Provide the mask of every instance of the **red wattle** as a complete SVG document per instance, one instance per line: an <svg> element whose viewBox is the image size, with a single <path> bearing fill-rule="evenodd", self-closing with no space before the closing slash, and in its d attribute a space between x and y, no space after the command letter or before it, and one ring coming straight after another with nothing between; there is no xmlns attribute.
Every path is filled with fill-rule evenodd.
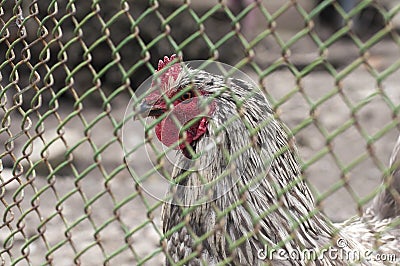
<svg viewBox="0 0 400 266"><path fill-rule="evenodd" d="M160 123L156 125L155 131L158 139L165 145L169 147L175 144L176 146L178 139L179 141L179 130L178 128L172 120L168 117L164 119L163 119ZM178 147L174 148L178 150Z"/></svg>
<svg viewBox="0 0 400 266"><path fill-rule="evenodd" d="M168 117L157 124L155 130L158 139L165 145L169 147L177 144L180 138L179 137L180 130L172 120ZM174 147L174 149L183 149L189 144L193 141L201 137L206 131L206 124L207 120L206 118L202 118L199 123L197 123L190 127L186 132L186 141L179 144L178 146Z"/></svg>
<svg viewBox="0 0 400 266"><path fill-rule="evenodd" d="M178 149L182 150L188 145L189 145L195 140L199 139L207 130L207 124L208 122L207 117L203 117L186 130L186 134L182 134L180 131L182 127L190 121L197 118L199 116L205 115L204 113L205 107L200 107L199 101L199 97L194 97L189 101L180 103L174 106L172 110L169 112L168 116L161 121L156 126L155 131L158 138L163 144L169 147L174 146L174 149ZM180 134L182 139L182 137L186 136L185 141L180 141ZM211 111L214 108L213 104L210 104ZM180 143L178 146L178 142Z"/></svg>

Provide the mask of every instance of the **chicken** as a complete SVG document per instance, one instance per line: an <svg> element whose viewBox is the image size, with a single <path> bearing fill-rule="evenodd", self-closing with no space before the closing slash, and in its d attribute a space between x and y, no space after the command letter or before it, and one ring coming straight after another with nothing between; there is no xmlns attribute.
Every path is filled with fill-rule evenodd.
<svg viewBox="0 0 400 266"><path fill-rule="evenodd" d="M301 173L297 150L285 126L277 119L266 98L256 86L244 80L212 74L202 70L189 68L174 55L159 61L157 72L150 89L136 111L144 117L148 116L158 119L154 129L158 139L167 147L177 150L178 162L170 175L171 187L167 196L168 202L164 204L162 218L165 241L166 265L173 265L178 262L182 265L276 265L347 265L351 262L368 265L372 262L364 254L370 255L369 250L394 254L399 258L399 209L400 175L397 167L400 161L397 149L391 164L395 166L390 184L376 199L373 206L361 217L336 226L315 207L313 197ZM351 256L333 256L328 250L335 250L341 254L354 254ZM316 256L301 257L295 256L305 251ZM397 218L397 223L391 224Z"/></svg>

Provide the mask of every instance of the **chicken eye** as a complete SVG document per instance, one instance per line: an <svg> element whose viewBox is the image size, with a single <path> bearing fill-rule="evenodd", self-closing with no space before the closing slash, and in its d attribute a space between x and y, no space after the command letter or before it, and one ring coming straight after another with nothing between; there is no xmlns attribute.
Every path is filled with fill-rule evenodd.
<svg viewBox="0 0 400 266"><path fill-rule="evenodd" d="M184 93L180 98L181 101L187 101L193 97L193 93L190 91L188 91Z"/></svg>

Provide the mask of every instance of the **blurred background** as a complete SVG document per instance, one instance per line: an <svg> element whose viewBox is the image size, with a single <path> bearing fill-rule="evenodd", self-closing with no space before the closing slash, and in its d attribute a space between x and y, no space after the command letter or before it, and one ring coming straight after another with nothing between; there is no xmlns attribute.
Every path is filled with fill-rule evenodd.
<svg viewBox="0 0 400 266"><path fill-rule="evenodd" d="M83 1L6 1L0 3L0 265L160 265L163 258L160 215L162 203L147 193L147 189L163 194L166 187L160 187L158 174L153 169L154 158L146 156L143 125L132 122L130 116L124 117L126 108L136 89L153 73L159 59L166 55L179 54L186 60L211 59L235 66L245 72L264 90L281 120L285 122L295 135L303 164L304 175L312 188L318 205L333 221L339 222L359 213L368 205L386 169L391 151L399 133L400 77L400 1L342 0L290 0L225 0L189 1L177 0ZM128 144L134 148L132 156L136 159L128 165L124 160L123 147ZM124 123L130 123L129 130L123 130Z"/></svg>

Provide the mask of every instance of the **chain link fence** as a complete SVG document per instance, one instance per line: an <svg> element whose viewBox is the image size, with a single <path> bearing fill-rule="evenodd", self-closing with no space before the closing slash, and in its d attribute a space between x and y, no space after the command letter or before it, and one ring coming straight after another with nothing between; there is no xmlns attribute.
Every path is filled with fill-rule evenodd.
<svg viewBox="0 0 400 266"><path fill-rule="evenodd" d="M332 0L310 1L252 1L248 0L204 1L164 0L110 1L56 0L50 1L2 0L0 7L0 265L161 265L165 259L165 238L162 230L161 211L162 202L147 191L162 195L167 192L152 169L162 153L148 157L144 141L148 136L141 123L134 123L122 135L124 124L132 120L132 114L124 115L130 99L137 99L134 92L155 70L159 59L175 53L187 60L213 60L232 65L249 75L265 93L278 117L287 124L296 139L300 154L302 172L316 199L316 206L335 222L341 222L355 215L361 215L377 192L382 176L388 172L388 160L399 131L400 87L400 1L336 1ZM123 159L126 142L135 147L130 155L130 165ZM170 167L157 164L161 173L171 173Z"/></svg>

